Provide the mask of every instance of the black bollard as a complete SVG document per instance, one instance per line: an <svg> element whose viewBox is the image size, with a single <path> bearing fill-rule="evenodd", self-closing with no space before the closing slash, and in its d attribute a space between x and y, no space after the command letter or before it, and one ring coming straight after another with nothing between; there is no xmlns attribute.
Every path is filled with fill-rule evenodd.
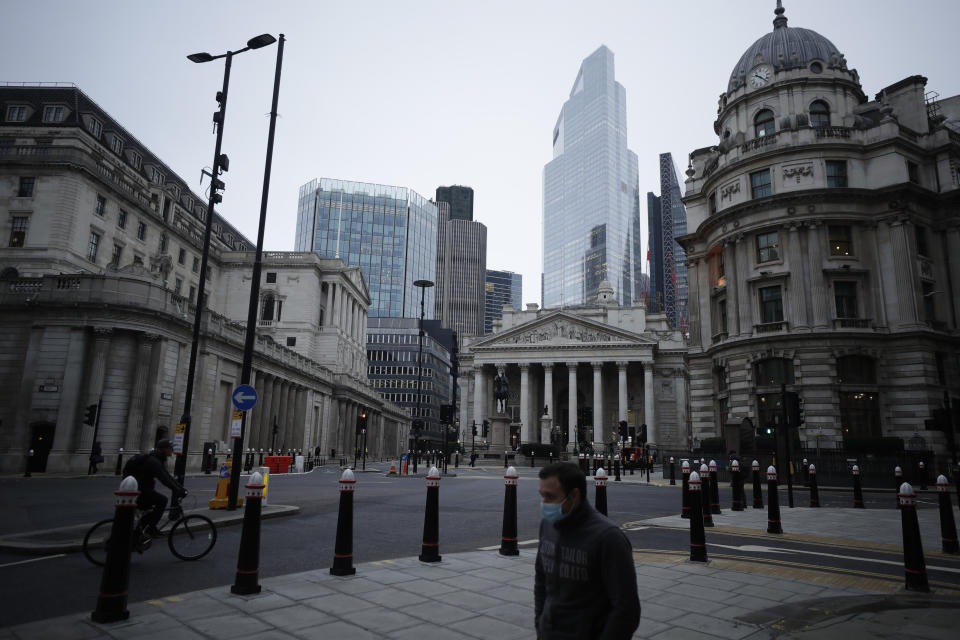
<svg viewBox="0 0 960 640"><path fill-rule="evenodd" d="M535 468L535 455L533 451L531 449L530 466L531 468Z"/></svg>
<svg viewBox="0 0 960 640"><path fill-rule="evenodd" d="M439 551L439 489L440 479L439 470L435 466L430 468L426 478L427 491L422 548L419 558L420 562L441 562Z"/></svg>
<svg viewBox="0 0 960 640"><path fill-rule="evenodd" d="M918 474L920 478L920 486L921 490L927 490L927 476L924 461L919 461L918 466Z"/></svg>
<svg viewBox="0 0 960 640"><path fill-rule="evenodd" d="M943 553L957 554L960 550L958 543L956 526L952 514L952 507L948 481L944 474L937 477L937 488L939 503L940 520L941 526L942 548Z"/></svg>
<svg viewBox="0 0 960 640"><path fill-rule="evenodd" d="M901 504L900 497L899 499L900 488L903 482L903 474L902 469L899 465L896 466L894 471L895 479L895 494L897 497L897 508L900 508Z"/></svg>
<svg viewBox="0 0 960 640"><path fill-rule="evenodd" d="M353 575L357 572L352 564L353 520L353 497L356 480L352 470L346 468L341 475L339 482L340 497L333 565L330 569L330 575L340 576Z"/></svg>
<svg viewBox="0 0 960 640"><path fill-rule="evenodd" d="M705 543L704 516L700 509L695 509L691 512L690 519L690 560L698 562L707 562L707 556ZM701 500L700 496L701 492L701 481L699 475L695 472L689 474L688 482L690 495L692 500L697 501Z"/></svg>
<svg viewBox="0 0 960 640"><path fill-rule="evenodd" d="M671 456L669 461L670 467L670 486L676 486L675 465L675 459Z"/></svg>
<svg viewBox="0 0 960 640"><path fill-rule="evenodd" d="M258 466L263 466L264 458L264 450L261 448L259 451L259 459Z"/></svg>
<svg viewBox="0 0 960 640"><path fill-rule="evenodd" d="M736 460L731 461L731 482L732 496L731 511L743 511L744 509L742 499L742 479L741 479L739 462Z"/></svg>
<svg viewBox="0 0 960 640"><path fill-rule="evenodd" d="M710 474L709 469L706 464L701 464L699 473L701 480L701 509L703 516L703 521L704 527L715 527L712 517L710 484L714 481ZM692 508L697 508L697 503L693 501L696 497L691 491L691 504Z"/></svg>
<svg viewBox="0 0 960 640"><path fill-rule="evenodd" d="M29 449L26 459L24 477L31 477L31 468L32 458L34 454L34 449Z"/></svg>
<svg viewBox="0 0 960 640"><path fill-rule="evenodd" d="M752 460L752 466L753 502L753 508L764 508L762 493L760 474L760 463L756 460Z"/></svg>
<svg viewBox="0 0 960 640"><path fill-rule="evenodd" d="M858 465L853 465L852 470L854 498L854 508L865 508L863 497L860 475L860 470Z"/></svg>
<svg viewBox="0 0 960 640"><path fill-rule="evenodd" d="M768 492L768 524L767 533L782 534L783 532L780 516L777 475L776 469L772 465L767 468Z"/></svg>
<svg viewBox="0 0 960 640"><path fill-rule="evenodd" d="M517 489L518 475L516 469L511 466L506 471L504 475L505 481L505 491L502 530L502 540L499 554L507 556L515 556L519 555L517 539Z"/></svg>
<svg viewBox="0 0 960 640"><path fill-rule="evenodd" d="M604 515L608 515L606 488L608 477L604 469L601 467L594 473L595 487L595 508Z"/></svg>
<svg viewBox="0 0 960 640"><path fill-rule="evenodd" d="M504 469L506 470L508 467L508 451L505 451L504 454Z"/></svg>
<svg viewBox="0 0 960 640"><path fill-rule="evenodd" d="M121 475L123 455L124 449L121 447L118 452L117 462L115 468L115 476Z"/></svg>
<svg viewBox="0 0 960 640"><path fill-rule="evenodd" d="M619 457L615 458L613 463L614 465L615 481L617 482L621 481L620 465L620 461Z"/></svg>
<svg viewBox="0 0 960 640"><path fill-rule="evenodd" d="M819 499L819 494L816 476L816 470L815 465L811 464L807 468L807 475L810 492L810 507L815 508L813 507L820 508Z"/></svg>
<svg viewBox="0 0 960 640"><path fill-rule="evenodd" d="M711 511L712 514L722 514L719 503L719 479L718 466L715 460L711 460L709 464L710 476L710 487L711 493L710 497Z"/></svg>
<svg viewBox="0 0 960 640"><path fill-rule="evenodd" d="M242 527L235 582L231 587L231 593L239 595L249 595L262 592L258 581L259 573L261 518L264 486L263 477L259 472L254 472L245 486L247 490Z"/></svg>
<svg viewBox="0 0 960 640"><path fill-rule="evenodd" d="M129 612L126 608L128 596L130 565L130 555L133 544L133 532L137 498L140 494L136 480L131 475L122 480L116 493L115 514L108 541L106 559L100 585L100 590L95 610L91 614L92 620L99 623L106 623L129 619Z"/></svg>
<svg viewBox="0 0 960 640"><path fill-rule="evenodd" d="M682 502L681 517L688 520L691 516L691 499L689 493L690 464L687 460L683 460L681 465L682 487Z"/></svg>
<svg viewBox="0 0 960 640"><path fill-rule="evenodd" d="M649 485L650 481L650 474L652 465L652 461L647 465L646 472L646 481Z"/></svg>
<svg viewBox="0 0 960 640"><path fill-rule="evenodd" d="M804 486L809 486L810 478L809 461L805 458L803 458L801 465L804 471Z"/></svg>
<svg viewBox="0 0 960 640"><path fill-rule="evenodd" d="M916 510L916 495L910 483L903 482L898 493L898 500L901 512L903 554L904 552L905 589L925 592L929 592L929 588Z"/></svg>

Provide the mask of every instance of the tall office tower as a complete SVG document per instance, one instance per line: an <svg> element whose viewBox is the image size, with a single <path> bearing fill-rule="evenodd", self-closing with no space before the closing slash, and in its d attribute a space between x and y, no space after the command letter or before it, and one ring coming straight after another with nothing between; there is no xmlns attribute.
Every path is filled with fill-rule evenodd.
<svg viewBox="0 0 960 640"><path fill-rule="evenodd" d="M410 189L402 187L320 178L300 186L295 246L298 251L314 251L323 257L340 258L349 266L360 266L372 299L368 312L369 317L397 317L420 318L421 293L413 283L418 279L436 280L438 216L437 205ZM425 293L425 317L432 320L434 307L434 288L426 288Z"/></svg>
<svg viewBox="0 0 960 640"><path fill-rule="evenodd" d="M509 271L490 270L486 270L485 299L484 334L492 333L493 320L502 318L503 306L509 304L516 311L522 311L522 275Z"/></svg>
<svg viewBox="0 0 960 640"><path fill-rule="evenodd" d="M595 305L600 282L609 280L621 305L630 305L638 299L637 278L641 271L638 172L637 155L627 148L625 88L614 80L614 54L604 45L583 61L568 100L564 104L553 132L553 159L544 167L543 268L542 303L544 307Z"/></svg>
<svg viewBox="0 0 960 640"><path fill-rule="evenodd" d="M648 310L665 312L672 326L686 331L688 327L688 288L686 258L684 251L675 239L686 234L686 211L681 199L681 193L671 153L664 153L659 155L661 196L647 193L648 207L649 251L650 258L651 296Z"/></svg>
<svg viewBox="0 0 960 640"><path fill-rule="evenodd" d="M472 336L483 335L484 323L484 287L486 268L487 229L484 224L467 219L452 218L453 208L446 202L438 202L439 216L437 241L438 251L436 287L435 317L441 321L443 327L454 330L461 336Z"/></svg>
<svg viewBox="0 0 960 640"><path fill-rule="evenodd" d="M436 199L437 203L448 203L450 207L449 219L453 219L473 221L473 209L474 193L472 188L458 185L453 186L439 187L436 190Z"/></svg>

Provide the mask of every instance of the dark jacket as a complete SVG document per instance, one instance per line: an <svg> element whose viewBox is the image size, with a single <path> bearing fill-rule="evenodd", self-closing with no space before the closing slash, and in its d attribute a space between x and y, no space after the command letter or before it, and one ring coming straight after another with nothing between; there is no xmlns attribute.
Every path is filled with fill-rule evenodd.
<svg viewBox="0 0 960 640"><path fill-rule="evenodd" d="M543 640L629 640L639 625L640 608L632 550L629 540L616 524L598 512L585 500L574 511L555 524L542 519L535 569L535 623L538 635Z"/></svg>
<svg viewBox="0 0 960 640"><path fill-rule="evenodd" d="M139 466L134 476L138 482L138 487L141 492L152 491L155 489L155 479L159 479L162 484L175 493L182 492L183 490L180 484L170 475L165 466L165 459L162 453L155 450L148 454Z"/></svg>

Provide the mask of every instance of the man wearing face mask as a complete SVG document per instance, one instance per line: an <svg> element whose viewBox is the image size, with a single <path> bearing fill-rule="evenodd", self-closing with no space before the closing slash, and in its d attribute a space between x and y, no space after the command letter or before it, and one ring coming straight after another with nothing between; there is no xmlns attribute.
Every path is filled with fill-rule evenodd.
<svg viewBox="0 0 960 640"><path fill-rule="evenodd" d="M535 624L539 640L628 640L639 625L640 607L631 545L619 526L598 512L587 501L585 476L574 463L556 463L544 466L538 474L542 516L535 570Z"/></svg>

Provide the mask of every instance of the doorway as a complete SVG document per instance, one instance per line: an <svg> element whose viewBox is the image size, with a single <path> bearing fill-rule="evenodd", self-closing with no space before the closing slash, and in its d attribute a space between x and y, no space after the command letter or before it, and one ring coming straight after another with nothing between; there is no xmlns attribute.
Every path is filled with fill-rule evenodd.
<svg viewBox="0 0 960 640"><path fill-rule="evenodd" d="M48 458L52 445L55 427L53 423L44 422L31 425L31 437L29 449L33 449L33 455L30 459L29 466L31 472L44 473L46 469Z"/></svg>

